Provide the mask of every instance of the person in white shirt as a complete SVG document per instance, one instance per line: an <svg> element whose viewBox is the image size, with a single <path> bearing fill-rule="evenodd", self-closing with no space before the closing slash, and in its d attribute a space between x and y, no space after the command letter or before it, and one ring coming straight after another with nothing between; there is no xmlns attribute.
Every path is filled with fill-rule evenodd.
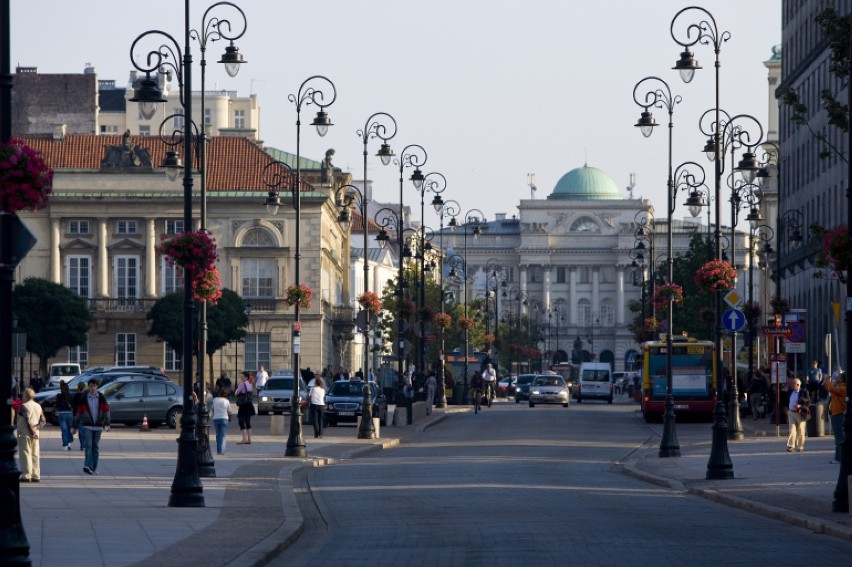
<svg viewBox="0 0 852 567"><path fill-rule="evenodd" d="M491 406L491 401L496 395L496 372L491 363L488 363L482 374L482 377L485 383L485 391L486 399L488 399L488 405Z"/></svg>
<svg viewBox="0 0 852 567"><path fill-rule="evenodd" d="M230 418L230 410L229 389L223 386L218 389L218 396L214 398L212 403L213 419L216 435L216 447L218 455L224 455L226 447L226 437L228 425Z"/></svg>
<svg viewBox="0 0 852 567"><path fill-rule="evenodd" d="M317 377L309 395L310 399L310 406L311 416L313 423L315 438L322 438L323 434L323 425L326 391L324 387L324 382L321 377Z"/></svg>
<svg viewBox="0 0 852 567"><path fill-rule="evenodd" d="M809 411L810 399L807 390L801 389L801 380L795 378L792 382L792 388L789 399L787 416L789 427L789 433L787 443L787 451L792 452L796 450L803 453L806 435L806 422L809 415Z"/></svg>
<svg viewBox="0 0 852 567"><path fill-rule="evenodd" d="M268 379L268 374L265 370L264 365L260 365L258 370L256 374L255 387L258 394L264 389Z"/></svg>

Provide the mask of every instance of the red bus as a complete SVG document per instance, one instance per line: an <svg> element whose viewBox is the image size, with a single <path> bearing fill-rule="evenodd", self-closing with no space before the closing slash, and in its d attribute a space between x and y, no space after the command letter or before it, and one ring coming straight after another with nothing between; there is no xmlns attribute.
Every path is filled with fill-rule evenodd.
<svg viewBox="0 0 852 567"><path fill-rule="evenodd" d="M714 342L675 337L672 346L672 384L676 415L692 415L712 420L716 397L716 381L717 377ZM643 386L641 406L644 419L648 422L661 420L665 410L665 400L667 388L667 363L666 359L667 343L651 341L643 344Z"/></svg>

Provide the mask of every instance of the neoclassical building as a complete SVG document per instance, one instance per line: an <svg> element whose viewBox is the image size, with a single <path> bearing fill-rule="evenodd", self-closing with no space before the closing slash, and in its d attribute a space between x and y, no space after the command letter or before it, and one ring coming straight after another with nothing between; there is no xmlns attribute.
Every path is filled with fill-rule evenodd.
<svg viewBox="0 0 852 567"><path fill-rule="evenodd" d="M495 220L485 222L481 236L471 239L471 224L443 232L445 240L457 255L464 255L464 230L468 231L466 255L468 274L473 274L470 297L483 293L494 285L483 269L490 260L504 267L507 294L499 300L499 310L537 318L542 325L549 325L545 347L559 354L562 360L569 359L574 341L579 338L588 357L594 353L594 360L611 362L617 370L623 369L626 360L639 349L627 325L632 315L628 308L629 302L641 300L641 288L633 283L630 252L634 248L637 215L653 217L653 208L648 200L628 198L605 171L585 165L564 174L546 199L524 199L518 204L519 214L510 218L500 213ZM518 295L526 300L518 305Z"/></svg>

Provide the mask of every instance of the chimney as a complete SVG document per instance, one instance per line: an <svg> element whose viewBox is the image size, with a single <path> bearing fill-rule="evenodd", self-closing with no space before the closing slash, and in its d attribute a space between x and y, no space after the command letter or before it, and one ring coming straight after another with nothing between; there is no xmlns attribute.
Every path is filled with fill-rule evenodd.
<svg viewBox="0 0 852 567"><path fill-rule="evenodd" d="M505 221L506 219L506 213L495 213L495 219L498 221Z"/></svg>
<svg viewBox="0 0 852 567"><path fill-rule="evenodd" d="M52 139L55 141L62 141L66 138L67 124L63 123L61 124L54 124L53 126Z"/></svg>

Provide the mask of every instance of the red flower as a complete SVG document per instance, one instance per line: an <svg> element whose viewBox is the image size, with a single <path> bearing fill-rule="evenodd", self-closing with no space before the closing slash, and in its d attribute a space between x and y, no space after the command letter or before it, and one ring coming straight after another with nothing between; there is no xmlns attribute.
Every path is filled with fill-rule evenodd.
<svg viewBox="0 0 852 567"><path fill-rule="evenodd" d="M12 213L22 210L35 210L44 208L52 189L52 183L54 171L46 165L40 153L19 141L14 139L5 144L0 144L0 208Z"/></svg>

